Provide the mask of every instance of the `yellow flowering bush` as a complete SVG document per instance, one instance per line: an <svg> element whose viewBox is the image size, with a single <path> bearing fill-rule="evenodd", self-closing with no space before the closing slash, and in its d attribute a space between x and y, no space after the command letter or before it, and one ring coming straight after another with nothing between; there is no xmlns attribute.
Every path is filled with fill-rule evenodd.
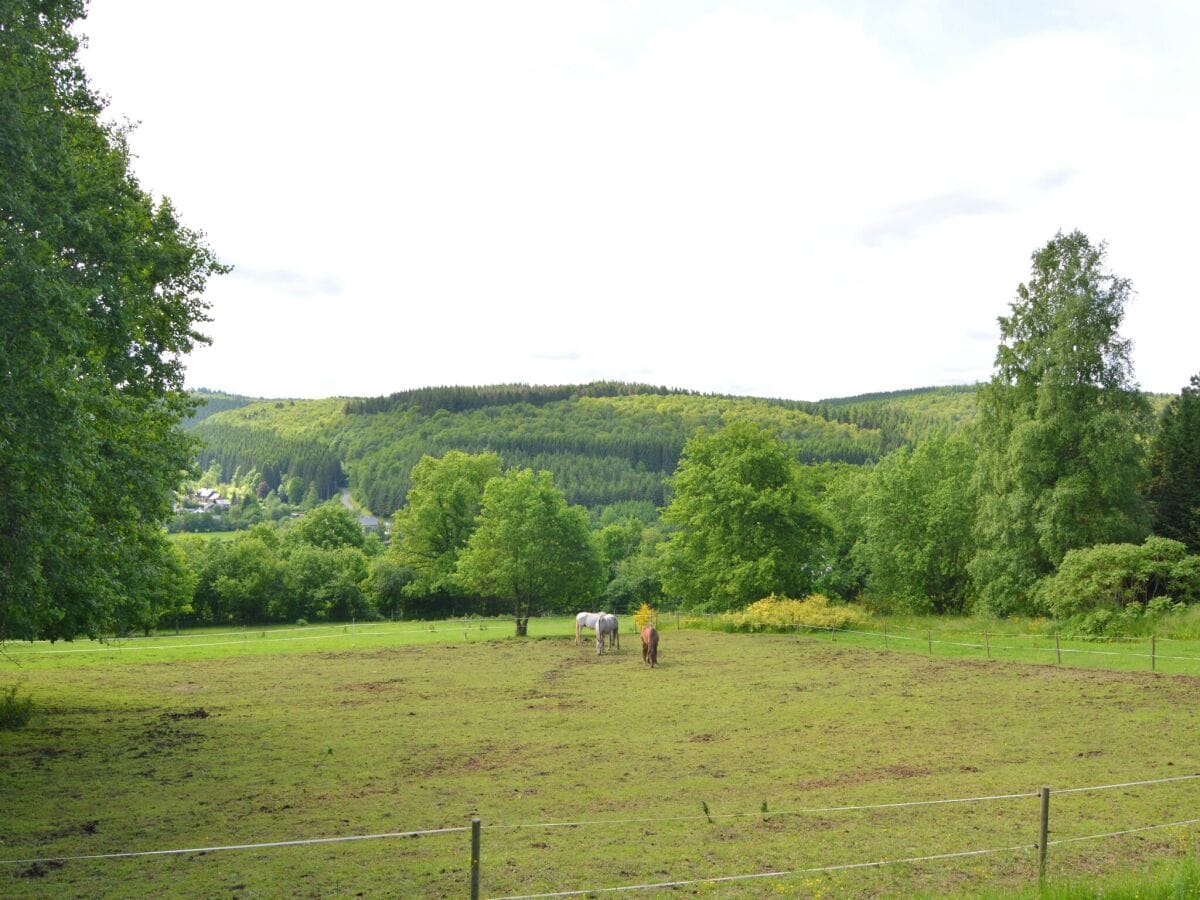
<svg viewBox="0 0 1200 900"><path fill-rule="evenodd" d="M656 615L654 610L647 603L643 602L633 617L635 623L636 629L639 633L644 626L648 624L652 624L656 622Z"/></svg>
<svg viewBox="0 0 1200 900"><path fill-rule="evenodd" d="M863 625L869 621L869 616L857 608L841 605L831 605L827 597L816 593L802 600L779 597L773 594L750 605L743 610L724 614L722 618L726 626L735 631L763 631L786 630L796 626L811 626L829 628L845 628Z"/></svg>

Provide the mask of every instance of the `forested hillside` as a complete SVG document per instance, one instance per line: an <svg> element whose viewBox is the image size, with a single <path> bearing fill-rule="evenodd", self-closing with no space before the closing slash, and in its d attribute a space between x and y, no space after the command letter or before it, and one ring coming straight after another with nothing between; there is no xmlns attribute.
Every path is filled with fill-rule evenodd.
<svg viewBox="0 0 1200 900"><path fill-rule="evenodd" d="M202 388L191 392L191 398L195 403L195 407L191 414L184 420L185 427L193 426L208 417L224 410L239 408L258 401L257 398L239 395L234 395Z"/></svg>
<svg viewBox="0 0 1200 900"><path fill-rule="evenodd" d="M209 407L222 402L227 408L194 421L189 428L204 443L198 457L202 470L219 463L223 481L256 470L272 490L289 477L300 477L326 499L343 484L376 515L389 516L403 504L412 467L424 455L440 456L449 450L497 452L507 466L549 470L570 501L593 508L631 500L658 507L665 502L664 478L674 471L686 439L701 428L713 430L734 419L752 420L790 443L799 461L868 464L925 434L954 429L974 415L974 388L937 388L810 402L707 395L646 385L604 382L573 386L434 387L370 399L262 401L208 394Z"/></svg>

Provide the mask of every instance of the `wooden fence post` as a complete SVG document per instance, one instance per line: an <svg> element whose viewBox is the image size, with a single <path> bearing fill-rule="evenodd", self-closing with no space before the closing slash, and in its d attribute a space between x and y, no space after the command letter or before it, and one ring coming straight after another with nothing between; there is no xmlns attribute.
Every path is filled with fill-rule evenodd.
<svg viewBox="0 0 1200 900"><path fill-rule="evenodd" d="M990 660L990 642L988 633L985 631L984 633L986 658Z"/></svg>
<svg viewBox="0 0 1200 900"><path fill-rule="evenodd" d="M932 657L932 649L931 630L927 629L927 633L928 651Z"/></svg>
<svg viewBox="0 0 1200 900"><path fill-rule="evenodd" d="M481 841L481 820L473 817L471 829L471 900L479 900L480 894L480 863Z"/></svg>
<svg viewBox="0 0 1200 900"><path fill-rule="evenodd" d="M886 622L883 625L883 636L884 648L887 649L888 647L888 642Z"/></svg>
<svg viewBox="0 0 1200 900"><path fill-rule="evenodd" d="M1047 853L1050 788L1045 785L1039 789L1040 806L1040 818L1038 843L1039 859L1039 882L1043 882L1045 878Z"/></svg>
<svg viewBox="0 0 1200 900"><path fill-rule="evenodd" d="M1059 634L1055 631L1055 638L1057 661L1061 666L1062 659L1061 654L1061 650L1059 638Z"/></svg>
<svg viewBox="0 0 1200 900"><path fill-rule="evenodd" d="M1156 637L1152 632L1151 639L1151 661L1152 671L1156 671Z"/></svg>

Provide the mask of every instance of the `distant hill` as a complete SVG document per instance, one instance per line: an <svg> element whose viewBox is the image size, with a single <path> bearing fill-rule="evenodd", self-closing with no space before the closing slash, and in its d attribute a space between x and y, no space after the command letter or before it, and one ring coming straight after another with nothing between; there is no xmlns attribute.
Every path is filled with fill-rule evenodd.
<svg viewBox="0 0 1200 900"><path fill-rule="evenodd" d="M194 413L186 419L183 424L186 429L193 426L212 415L225 410L239 408L255 402L259 402L259 398L255 398L224 393L202 388L191 392L191 396L197 403Z"/></svg>
<svg viewBox="0 0 1200 900"><path fill-rule="evenodd" d="M378 516L390 516L405 500L411 467L425 454L440 455L451 449L497 452L508 466L549 469L570 501L593 509L631 501L659 507L666 501L664 478L673 472L686 440L699 429L716 429L732 417L754 420L791 443L803 463L839 462L858 465L874 463L881 456L932 431L960 427L974 416L974 387L940 387L811 402L705 394L638 384L598 382L584 385L540 386L518 385L432 387L375 398L255 401L234 395L206 394L205 413L186 424L205 444L200 456L201 469L219 462L224 480L254 468L273 488L288 477L300 477L328 498L347 483L358 500Z"/></svg>

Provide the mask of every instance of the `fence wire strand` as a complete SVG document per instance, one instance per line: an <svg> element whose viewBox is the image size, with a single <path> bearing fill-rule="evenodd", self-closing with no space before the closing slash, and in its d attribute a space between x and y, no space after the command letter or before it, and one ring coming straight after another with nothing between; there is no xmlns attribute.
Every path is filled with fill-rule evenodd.
<svg viewBox="0 0 1200 900"><path fill-rule="evenodd" d="M110 859L190 854L237 850L248 850L295 846L342 843L346 842L394 838L408 838L469 831L470 827L460 826L435 829L304 839L269 842L236 844L179 849L115 852L111 853L22 859L10 859L0 860L0 865L16 864L20 865L38 863Z"/></svg>

